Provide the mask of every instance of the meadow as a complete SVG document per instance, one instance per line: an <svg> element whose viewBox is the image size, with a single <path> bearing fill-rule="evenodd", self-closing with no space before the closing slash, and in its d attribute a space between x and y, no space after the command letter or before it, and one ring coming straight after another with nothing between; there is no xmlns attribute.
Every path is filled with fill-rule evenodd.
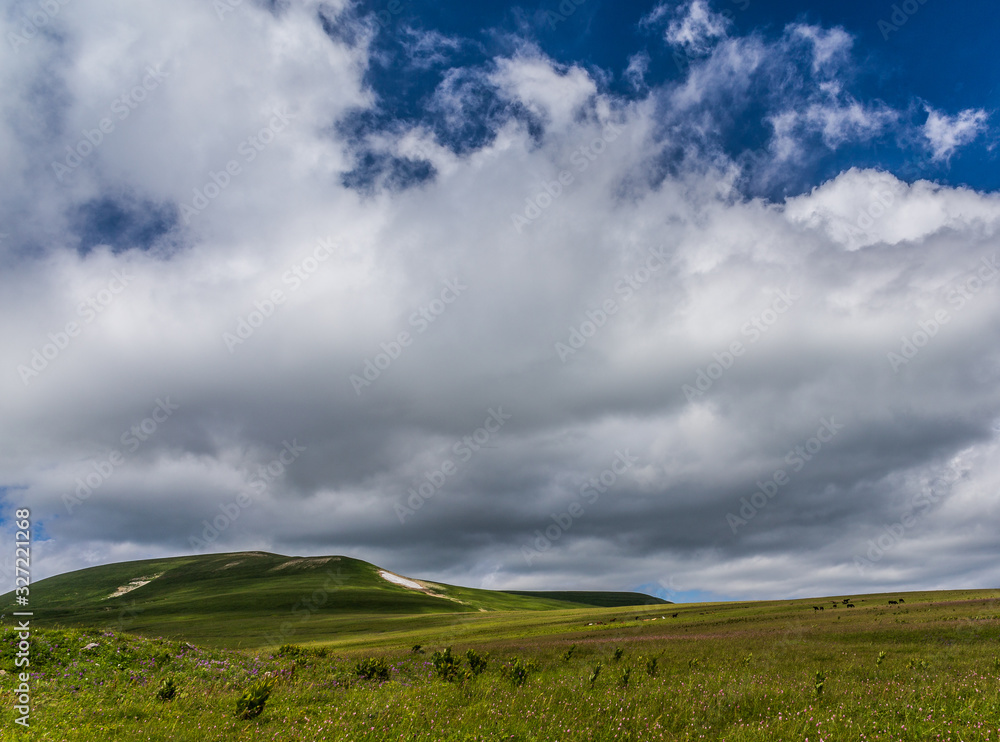
<svg viewBox="0 0 1000 742"><path fill-rule="evenodd" d="M31 640L32 713L29 733L16 726L11 689L16 633L6 629L0 641L0 668L6 673L0 717L4 740L171 740L426 740L430 741L719 740L734 742L785 740L1000 740L1000 590L853 596L795 601L572 608L568 610L441 613L399 617L401 623L365 631L366 617L355 615L351 629L310 641L276 647L232 649L217 641L202 645L102 628L37 629ZM270 693L247 718L248 692L263 681Z"/></svg>

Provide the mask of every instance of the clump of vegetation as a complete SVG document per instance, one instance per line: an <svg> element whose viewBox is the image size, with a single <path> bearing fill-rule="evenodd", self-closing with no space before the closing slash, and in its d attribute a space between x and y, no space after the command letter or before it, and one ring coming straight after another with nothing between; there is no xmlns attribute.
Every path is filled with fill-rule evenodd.
<svg viewBox="0 0 1000 742"><path fill-rule="evenodd" d="M486 669L487 665L487 661L486 657L479 654L474 649L470 649L466 651L466 656L469 666L469 672L471 677L475 677L483 673Z"/></svg>
<svg viewBox="0 0 1000 742"><path fill-rule="evenodd" d="M826 676L821 670L817 670L814 679L814 683L815 691L817 695L821 695L823 692L825 684Z"/></svg>
<svg viewBox="0 0 1000 742"><path fill-rule="evenodd" d="M278 648L277 656L288 657L297 657L303 655L305 651L301 646L292 644L284 644Z"/></svg>
<svg viewBox="0 0 1000 742"><path fill-rule="evenodd" d="M563 655L562 658L564 662L569 661L577 649L577 645L573 643Z"/></svg>
<svg viewBox="0 0 1000 742"><path fill-rule="evenodd" d="M432 663L437 677L448 682L452 682L461 679L462 675L462 670L459 658L452 655L451 647L447 647L443 652L434 652L432 655Z"/></svg>
<svg viewBox="0 0 1000 742"><path fill-rule="evenodd" d="M162 701L168 701L174 698L176 694L177 688L174 679L169 677L162 680L156 694L158 699Z"/></svg>
<svg viewBox="0 0 1000 742"><path fill-rule="evenodd" d="M696 658L690 658L688 662L689 670L693 670L699 667L699 660Z"/></svg>
<svg viewBox="0 0 1000 742"><path fill-rule="evenodd" d="M746 655L742 661L742 666L747 667L752 663L753 659L753 653L751 652Z"/></svg>
<svg viewBox="0 0 1000 742"><path fill-rule="evenodd" d="M360 678L376 682L385 682L389 680L390 674L390 666L384 658L379 657L375 658L367 658L358 662L355 666L355 674Z"/></svg>
<svg viewBox="0 0 1000 742"><path fill-rule="evenodd" d="M922 659L911 659L908 664L908 668L916 670L922 670L926 669L930 666L927 661Z"/></svg>
<svg viewBox="0 0 1000 742"><path fill-rule="evenodd" d="M259 716L263 711L274 685L274 681L269 672L265 677L256 681L247 688L236 701L236 715L240 718L248 720Z"/></svg>
<svg viewBox="0 0 1000 742"><path fill-rule="evenodd" d="M881 665L887 656L887 653L884 651L880 651L879 654L876 659L876 665Z"/></svg>
<svg viewBox="0 0 1000 742"><path fill-rule="evenodd" d="M512 663L508 663L501 668L501 675L509 680L514 685L518 687L523 686L527 681L532 671L536 669L535 663L522 661L521 659L517 659Z"/></svg>
<svg viewBox="0 0 1000 742"><path fill-rule="evenodd" d="M416 644L410 649L411 653L416 654L420 654L424 653L424 650L422 649L422 645L418 644Z"/></svg>
<svg viewBox="0 0 1000 742"><path fill-rule="evenodd" d="M625 667L620 676L618 682L619 687L623 688L627 688L630 680L631 671L631 667Z"/></svg>
<svg viewBox="0 0 1000 742"><path fill-rule="evenodd" d="M589 683L592 688L595 683L601 672L603 666L601 662L597 662L593 669L589 678Z"/></svg>
<svg viewBox="0 0 1000 742"><path fill-rule="evenodd" d="M620 647L616 647L613 651L612 656L612 661L617 662L621 660L624 654L624 649Z"/></svg>
<svg viewBox="0 0 1000 742"><path fill-rule="evenodd" d="M645 670L647 675L651 677L656 677L658 674L658 657L650 657L645 660Z"/></svg>

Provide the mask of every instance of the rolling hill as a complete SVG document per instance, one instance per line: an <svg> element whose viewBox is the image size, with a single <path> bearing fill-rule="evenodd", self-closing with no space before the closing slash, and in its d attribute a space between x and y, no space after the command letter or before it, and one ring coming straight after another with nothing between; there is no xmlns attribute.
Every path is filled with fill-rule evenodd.
<svg viewBox="0 0 1000 742"><path fill-rule="evenodd" d="M461 587L399 576L366 562L342 556L291 557L261 552L241 552L125 562L83 569L39 581L31 586L31 605L37 626L104 627L220 645L245 646L280 643L285 640L308 641L358 632L405 632L408 628L436 623L432 618L438 614L445 623L455 621L456 614L528 611L556 611L582 608L666 604L661 600L644 594L624 592L505 592ZM13 592L0 597L0 612L16 610Z"/></svg>

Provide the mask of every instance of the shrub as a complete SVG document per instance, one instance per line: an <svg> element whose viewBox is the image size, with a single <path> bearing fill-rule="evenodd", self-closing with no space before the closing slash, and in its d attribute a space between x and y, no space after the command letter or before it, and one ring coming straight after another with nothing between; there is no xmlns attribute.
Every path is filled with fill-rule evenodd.
<svg viewBox="0 0 1000 742"><path fill-rule="evenodd" d="M305 650L300 646L292 644L285 644L280 646L277 653L278 656L293 657L297 657L304 654Z"/></svg>
<svg viewBox="0 0 1000 742"><path fill-rule="evenodd" d="M461 679L461 667L460 660L456 657L452 655L451 647L447 647L444 652L434 652L432 655L432 662L435 673L438 678L449 682Z"/></svg>
<svg viewBox="0 0 1000 742"><path fill-rule="evenodd" d="M619 678L618 683L619 687L623 688L627 688L630 678L631 671L631 667L626 667L622 672Z"/></svg>
<svg viewBox="0 0 1000 742"><path fill-rule="evenodd" d="M377 658L368 658L358 662L355 666L355 674L359 677L372 681L379 682L384 682L389 680L390 674L390 666L384 658L379 657Z"/></svg>
<svg viewBox="0 0 1000 742"><path fill-rule="evenodd" d="M269 697L274 684L273 678L268 673L265 677L256 681L247 688L236 701L236 715L243 719L253 719L261 714Z"/></svg>
<svg viewBox="0 0 1000 742"><path fill-rule="evenodd" d="M474 650L470 649L466 651L466 656L469 666L469 673L474 677L479 675L486 670L487 664L487 658L479 654Z"/></svg>
<svg viewBox="0 0 1000 742"><path fill-rule="evenodd" d="M617 662L621 660L624 654L624 649L620 647L617 647L613 650L612 659L613 662Z"/></svg>
<svg viewBox="0 0 1000 742"><path fill-rule="evenodd" d="M162 701L167 701L172 699L175 697L177 686L172 678L164 678L161 682L157 691L157 698Z"/></svg>
<svg viewBox="0 0 1000 742"><path fill-rule="evenodd" d="M568 649L562 656L563 661L569 661L577 649L577 645L573 644Z"/></svg>
<svg viewBox="0 0 1000 742"><path fill-rule="evenodd" d="M602 663L598 662L594 667L591 674L589 678L589 682L592 688L593 687L602 670Z"/></svg>
<svg viewBox="0 0 1000 742"><path fill-rule="evenodd" d="M520 659L516 659L513 663L509 663L501 668L501 675L505 677L512 682L512 684L519 687L525 684L531 672L536 669L533 663L528 662L524 662Z"/></svg>
<svg viewBox="0 0 1000 742"><path fill-rule="evenodd" d="M645 669L648 676L652 677L656 677L658 673L658 657L653 657L651 658L647 658L645 662Z"/></svg>

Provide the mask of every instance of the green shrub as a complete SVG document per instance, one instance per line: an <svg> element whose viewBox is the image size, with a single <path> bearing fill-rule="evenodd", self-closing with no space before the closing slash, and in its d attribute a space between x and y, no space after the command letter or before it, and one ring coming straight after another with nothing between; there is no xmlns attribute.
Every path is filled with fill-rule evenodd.
<svg viewBox="0 0 1000 742"><path fill-rule="evenodd" d="M621 660L624 654L624 649L620 647L617 647L613 650L612 659L613 662L617 662Z"/></svg>
<svg viewBox="0 0 1000 742"><path fill-rule="evenodd" d="M434 652L432 655L432 662L436 676L441 679L450 682L461 679L462 675L460 660L456 657L452 655L451 647L447 647L443 652Z"/></svg>
<svg viewBox="0 0 1000 742"><path fill-rule="evenodd" d="M508 663L501 668L501 675L509 680L514 685L518 687L522 686L526 683L531 672L536 669L535 663L525 662L520 659L516 659L513 663Z"/></svg>
<svg viewBox="0 0 1000 742"><path fill-rule="evenodd" d="M474 650L470 649L466 651L466 656L469 666L469 671L472 677L476 677L486 670L487 664L487 658L479 654Z"/></svg>
<svg viewBox="0 0 1000 742"><path fill-rule="evenodd" d="M602 662L597 662L593 669L589 679L590 686L593 687L602 670Z"/></svg>
<svg viewBox="0 0 1000 742"><path fill-rule="evenodd" d="M652 677L656 677L658 673L658 658L656 657L646 658L645 665L645 669L648 676Z"/></svg>
<svg viewBox="0 0 1000 742"><path fill-rule="evenodd" d="M569 661L577 649L577 645L573 644L568 649L562 656L563 661Z"/></svg>
<svg viewBox="0 0 1000 742"><path fill-rule="evenodd" d="M881 664L885 659L887 657L887 653L884 651L880 651L879 654L876 659L876 665L881 665Z"/></svg>
<svg viewBox="0 0 1000 742"><path fill-rule="evenodd" d="M173 678L164 678L161 682L157 691L157 698L162 701L167 701L173 699L176 693L177 687Z"/></svg>
<svg viewBox="0 0 1000 742"><path fill-rule="evenodd" d="M251 719L259 716L262 712L273 688L274 681L269 672L265 677L256 681L247 688L236 701L236 715L243 719Z"/></svg>
<svg viewBox="0 0 1000 742"><path fill-rule="evenodd" d="M390 674L390 666L384 658L379 657L377 658L368 658L358 662L355 666L355 674L361 678L376 682L384 682L389 680Z"/></svg>
<svg viewBox="0 0 1000 742"><path fill-rule="evenodd" d="M292 657L297 657L304 654L305 650L300 646L292 644L285 644L280 646L277 652L277 656Z"/></svg>

